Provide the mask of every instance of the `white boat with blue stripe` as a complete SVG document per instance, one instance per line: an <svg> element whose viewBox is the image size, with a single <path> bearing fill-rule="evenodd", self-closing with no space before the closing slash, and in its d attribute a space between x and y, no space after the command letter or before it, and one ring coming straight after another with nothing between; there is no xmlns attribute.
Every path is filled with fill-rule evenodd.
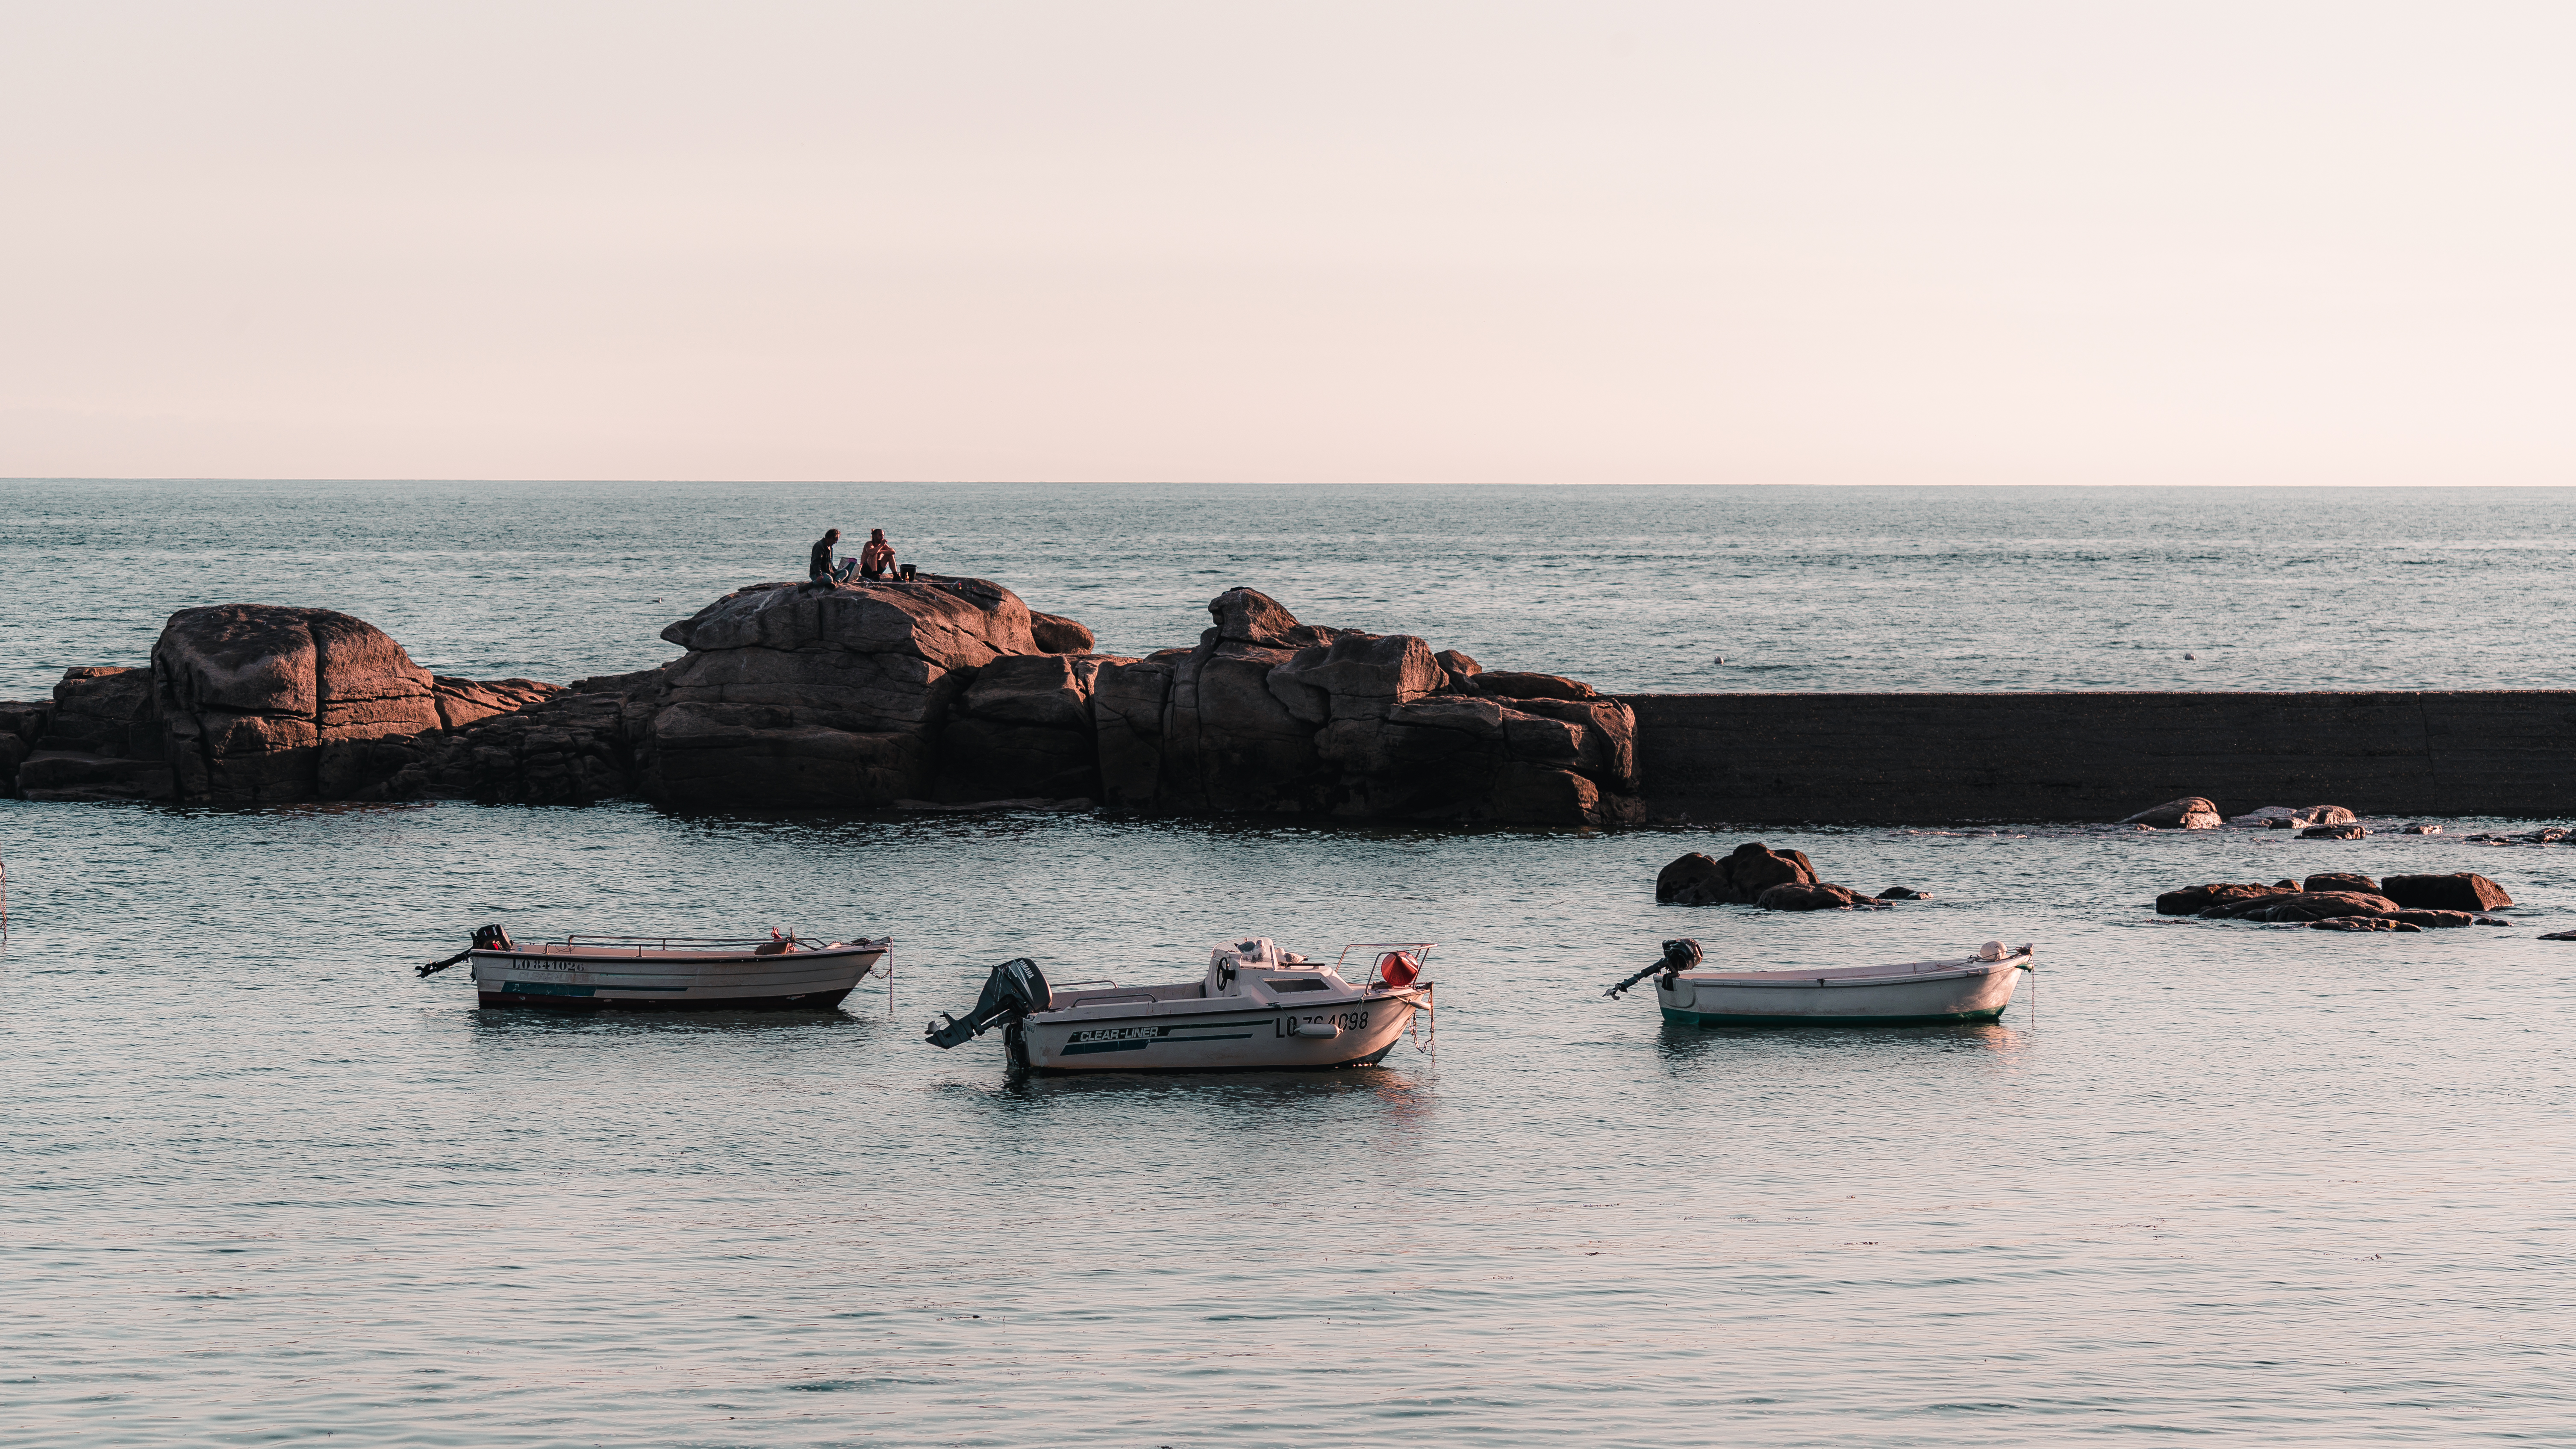
<svg viewBox="0 0 2576 1449"><path fill-rule="evenodd" d="M1278 949L1269 938L1252 938L1216 948L1201 980L1129 987L1107 979L1051 985L1035 962L1024 957L993 968L977 1006L962 1019L950 1013L928 1024L926 1040L947 1050L1001 1025L1010 1069L1035 1073L1326 1070L1375 1065L1410 1031L1427 1053L1430 1033L1415 1029L1433 1010L1433 986L1421 973L1435 943L1353 943L1332 964Z"/></svg>

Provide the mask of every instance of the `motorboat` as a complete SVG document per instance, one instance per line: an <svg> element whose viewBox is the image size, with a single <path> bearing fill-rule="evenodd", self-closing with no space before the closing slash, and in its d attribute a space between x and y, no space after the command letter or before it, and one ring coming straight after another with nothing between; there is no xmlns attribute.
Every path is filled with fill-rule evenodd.
<svg viewBox="0 0 2576 1449"><path fill-rule="evenodd" d="M1651 974L1664 1019L1687 1024L1746 1026L1917 1024L1996 1021L2012 1000L2023 973L2035 970L2032 945L2009 948L1993 940L1964 957L1875 965L1744 971L1704 970L1701 946L1693 939L1664 942L1665 956L1604 993L1615 998Z"/></svg>
<svg viewBox="0 0 2576 1449"><path fill-rule="evenodd" d="M768 938L692 938L571 934L559 941L516 944L499 925L479 928L468 951L417 969L424 977L469 960L481 1007L529 1006L571 1011L628 1010L823 1010L835 1007L865 978L886 962L894 944L891 938L824 941L773 931Z"/></svg>
<svg viewBox="0 0 2576 1449"><path fill-rule="evenodd" d="M1034 960L1021 957L991 970L976 1007L963 1018L948 1013L928 1023L926 1041L943 1049L955 1048L999 1025L1011 1070L1037 1073L1325 1070L1377 1065L1410 1030L1421 1049L1430 1050L1430 1033L1416 1026L1433 1014L1433 984L1422 975L1434 943L1352 943L1330 964L1278 948L1270 938L1251 938L1216 947L1201 979L1161 985L1124 986L1110 979L1051 984Z"/></svg>

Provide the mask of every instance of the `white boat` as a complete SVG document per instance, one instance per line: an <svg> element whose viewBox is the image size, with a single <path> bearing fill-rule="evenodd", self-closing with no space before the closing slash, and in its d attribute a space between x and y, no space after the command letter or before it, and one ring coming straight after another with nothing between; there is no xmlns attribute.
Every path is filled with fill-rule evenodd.
<svg viewBox="0 0 2576 1449"><path fill-rule="evenodd" d="M1039 1073L1192 1071L1321 1070L1376 1065L1433 1005L1433 985L1420 974L1434 943L1353 943L1331 964L1278 949L1269 938L1253 938L1215 948L1200 980L1127 987L1107 980L1050 985L1034 961L1023 958L993 968L976 1008L962 1019L950 1013L928 1024L926 1040L946 1050L1001 1025L1011 1068ZM1362 966L1357 981L1343 975L1356 953ZM1427 1031L1416 1040L1428 1052Z"/></svg>
<svg viewBox="0 0 2576 1449"><path fill-rule="evenodd" d="M1686 1024L1746 1026L1915 1024L1996 1021L2012 1000L2023 973L2034 969L2032 945L2009 949L1994 941L1965 957L1876 965L1748 971L1703 970L1699 944L1686 939L1665 943L1665 958L1609 990L1613 998L1648 975L1656 975L1656 998L1666 1020Z"/></svg>
<svg viewBox="0 0 2576 1449"><path fill-rule="evenodd" d="M570 935L560 941L519 944L497 925L479 929L468 951L418 969L423 977L469 959L481 1007L530 1006L572 1011L627 1010L823 1010L835 1007L890 954L892 939L816 942L791 935L741 939Z"/></svg>

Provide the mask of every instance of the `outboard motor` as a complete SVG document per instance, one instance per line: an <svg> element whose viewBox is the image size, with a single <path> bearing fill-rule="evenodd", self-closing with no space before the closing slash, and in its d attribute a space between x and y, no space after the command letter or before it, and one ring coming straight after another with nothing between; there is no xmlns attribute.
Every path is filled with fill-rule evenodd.
<svg viewBox="0 0 2576 1449"><path fill-rule="evenodd" d="M975 1038L999 1023L1015 1024L1028 1013L1046 1010L1052 992L1035 960L1020 957L993 968L974 1009L962 1020L947 1012L927 1025L925 1040L942 1049L950 1049Z"/></svg>
<svg viewBox="0 0 2576 1449"><path fill-rule="evenodd" d="M1695 939L1684 938L1664 942L1664 954L1659 960L1608 989L1604 996L1615 999L1648 976L1661 972L1665 978L1663 985L1669 985L1672 978L1699 965L1702 960L1702 951Z"/></svg>
<svg viewBox="0 0 2576 1449"><path fill-rule="evenodd" d="M473 933L468 951L416 968L416 973L424 978L467 960L473 950L512 950L514 946L505 929L497 923L479 928Z"/></svg>

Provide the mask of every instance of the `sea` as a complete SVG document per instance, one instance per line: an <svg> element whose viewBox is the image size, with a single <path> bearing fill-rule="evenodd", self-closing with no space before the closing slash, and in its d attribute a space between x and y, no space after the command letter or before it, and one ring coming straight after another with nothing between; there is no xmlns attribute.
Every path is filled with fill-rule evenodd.
<svg viewBox="0 0 2576 1449"><path fill-rule="evenodd" d="M2468 838L2566 820L2450 819L2439 836L2376 831L2359 842L2000 821L1969 828L1414 829L1044 813L926 816L418 804L225 809L0 801L0 1446L988 1446L2576 1444L2576 942L2576 852ZM439 673L565 681L668 659L657 631L735 586L798 575L816 534L883 527L909 562L998 581L1128 653L1192 643L1220 589L1258 587L1309 621L1395 633L1619 691L2560 688L2566 683L2576 494L2565 490L1500 488L0 481L0 698L39 698L67 665L140 665L172 609L227 600L329 606L370 619ZM992 964L1029 954L1060 979L1195 980L1214 944L1257 934L1327 958L1352 941L1433 940L1434 1026L1374 1069L1338 1074L1011 1080L995 1038L938 1052L922 1022L968 1005ZM896 969L831 1012L586 1019L476 1008L463 974L414 975L489 921L525 940L579 930L894 935ZM2039 966L1994 1025L1756 1031L1680 1027L1604 990L1683 935L1743 967L1908 960L2031 941ZM2156 917L2159 890L2321 872L2481 871L2513 894L2506 927L2365 936ZM1932 894L1887 911L1801 915L1653 904L1663 863L1751 839L1806 851L1831 881Z"/></svg>

